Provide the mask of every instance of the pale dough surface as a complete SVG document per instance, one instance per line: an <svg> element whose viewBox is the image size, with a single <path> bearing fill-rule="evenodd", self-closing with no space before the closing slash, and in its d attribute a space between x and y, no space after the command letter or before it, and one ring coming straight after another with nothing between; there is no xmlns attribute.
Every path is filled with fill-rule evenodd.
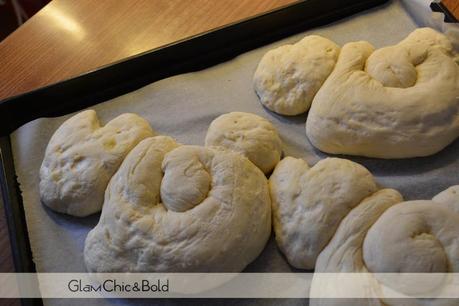
<svg viewBox="0 0 459 306"><path fill-rule="evenodd" d="M293 44L284 45L269 51L262 58L255 72L253 81L255 90L262 104L270 110L283 115L297 115L303 113L308 110L315 95L324 81L332 71L337 59L339 52L339 46L329 39L316 35L310 35L305 37L297 43Z"/></svg>
<svg viewBox="0 0 459 306"><path fill-rule="evenodd" d="M95 110L86 110L75 115L67 120L55 131L48 144L40 170L40 195L43 203L55 211L75 216L83 217L97 212L101 210L105 190L110 179L131 149L144 138L149 137L155 134L147 121L136 114L125 113L109 121L105 126L101 126Z"/></svg>
<svg viewBox="0 0 459 306"><path fill-rule="evenodd" d="M396 0L382 7L356 15L327 26L315 28L241 55L229 61L207 69L168 78L154 83L144 88L94 106L102 121L106 122L125 112L133 112L141 115L149 121L158 133L172 136L181 143L202 145L209 125L219 115L234 111L241 111L254 113L267 119L275 125L284 143L284 155L304 158L311 166L328 155L313 148L306 138L304 127L306 115L294 117L279 116L262 107L253 89L252 79L258 63L265 53L281 45L293 44L307 35L317 34L331 39L340 45L350 41L368 40L378 48L398 43L417 26ZM76 219L58 214L40 205L38 189L38 172L48 140L61 123L71 115L54 118L42 118L29 123L18 130L11 137L17 173L24 201L27 223L35 265L39 272L85 272L83 256L84 241L88 232L98 223L99 215ZM389 163L383 160L351 157L355 161L369 169L381 185L397 189L409 200L430 198L442 190L459 182L458 140L453 145L430 157L406 160L394 160ZM244 272L298 272L288 264L272 239L259 257L246 268ZM82 300L74 299L70 300L50 299L44 301L45 305L111 305L115 303L121 305L180 305L184 300L125 300L117 301L105 299ZM307 305L307 301L299 299L213 299L209 300L186 300L191 305L228 305Z"/></svg>
<svg viewBox="0 0 459 306"><path fill-rule="evenodd" d="M297 268L308 269L313 269L317 258L319 254L333 236L342 218L346 216L352 208L358 205L362 200L378 190L377 186L372 175L366 168L349 160L334 158L328 158L320 161L311 168L304 160L290 157L286 157L278 164L269 180L271 196L273 203L273 221L277 244L290 264Z"/></svg>
<svg viewBox="0 0 459 306"><path fill-rule="evenodd" d="M459 65L455 62L451 44L445 36L429 28L422 28L414 31L399 44L377 50L369 43L364 41L348 43L343 46L334 70L324 83L314 98L306 123L306 133L311 143L317 148L327 153L356 155L381 158L406 158L431 155L441 150L453 141L459 134Z"/></svg>
<svg viewBox="0 0 459 306"><path fill-rule="evenodd" d="M446 206L451 210L454 211L459 214L459 185L455 185L450 187L433 197L432 200L436 202L441 203Z"/></svg>
<svg viewBox="0 0 459 306"><path fill-rule="evenodd" d="M453 186L442 192L430 200L422 200L402 202L401 196L394 193L381 194L377 201L364 201L347 215L340 224L334 237L318 257L315 272L334 272L361 273L365 272L382 273L429 273L433 272L444 273L457 273L459 269L459 216L457 212L459 207L459 198L453 191L458 190L459 186ZM405 305L457 305L457 300L439 299L380 299L318 299L312 301L311 305ZM435 289L442 282L440 277L438 284L419 282L414 289L408 286L398 287L405 290L404 294L424 292ZM390 288L392 284L382 279L380 274L373 278L369 273L368 280L368 289L380 292L382 284ZM328 284L313 281L312 290L323 290Z"/></svg>
<svg viewBox="0 0 459 306"><path fill-rule="evenodd" d="M220 146L240 153L244 155L266 174L271 172L281 158L282 152L282 142L276 129L271 122L257 115L251 113L237 112L233 112L219 116L213 120L208 129L205 140L206 146Z"/></svg>
<svg viewBox="0 0 459 306"><path fill-rule="evenodd" d="M99 223L88 235L85 242L84 257L87 269L92 272L240 272L261 253L271 234L271 204L267 180L263 173L246 158L238 153L216 148L179 145L170 137L159 136L145 139L129 153L107 188L104 205Z"/></svg>
<svg viewBox="0 0 459 306"><path fill-rule="evenodd" d="M315 272L322 273L330 272L335 273L341 272L346 273L364 273L368 272L363 262L362 253L362 245L368 230L387 208L403 201L403 199L399 192L393 189L383 189L366 198L357 206L346 215L339 225L333 237L318 257L315 267ZM378 305L383 306L378 299L314 299L310 301L312 306L339 305L359 306ZM328 282L324 282L314 277L310 292L314 295L314 291L335 290L341 290L335 286L328 286ZM367 277L368 290L378 286L377 282L371 277Z"/></svg>

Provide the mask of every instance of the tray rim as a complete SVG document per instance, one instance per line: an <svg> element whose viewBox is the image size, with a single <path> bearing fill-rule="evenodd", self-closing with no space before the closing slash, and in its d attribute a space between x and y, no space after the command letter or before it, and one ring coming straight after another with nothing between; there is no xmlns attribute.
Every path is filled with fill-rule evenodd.
<svg viewBox="0 0 459 306"><path fill-rule="evenodd" d="M324 6L328 3L334 3L340 5L353 4L350 6L321 15L300 25L286 23L284 28L279 29L278 33L268 34L268 38L238 51L234 54L231 53L229 58L225 56L198 68L202 69L222 62L254 48L283 38L306 29L329 23L352 15L359 12L388 3L392 0L299 0L293 3L262 13L201 33L188 37L160 47L145 51L77 75L73 77L4 99L0 101L0 115L5 107L17 101L30 99L36 97L40 98L40 94L64 86L72 86L72 82L85 79L118 66L173 48L180 48L184 43L197 42L201 39L205 39L212 35L224 35L225 31L243 25L251 25L261 20L268 21L280 12L284 13L312 3ZM10 128L6 134L2 130L5 126L1 124L2 118L0 118L0 185L3 201L13 259L16 272L36 272L31 249L20 186L17 180L10 138L12 132ZM22 305L43 305L41 299L21 299ZM121 93L116 92L115 97L127 93L146 85L144 84L134 88L123 89ZM79 109L107 100L99 97L95 103L78 105ZM173 71L172 75L196 70L179 71ZM39 115L23 123L24 124L42 116ZM153 82L171 76L167 75L154 80ZM60 116L61 112L50 116ZM64 108L65 113L74 111L73 109L67 112ZM23 247L18 249L19 245Z"/></svg>
<svg viewBox="0 0 459 306"><path fill-rule="evenodd" d="M0 100L0 136L8 135L22 125L40 117L55 117L87 107L134 90L165 77L202 69L229 59L237 55L252 49L280 39L304 29L326 24L390 1L386 0L299 0L293 3L262 13L198 34L134 55L57 82L23 93ZM119 80L110 80L102 83L98 81L100 86L96 88L90 83L98 80L102 76L113 76L121 70L125 71L130 69L142 67L138 62L143 61L152 62L152 59L182 57L184 61L196 61L196 57L203 56L198 53L194 56L186 58L177 50L185 48L192 50L197 46L202 46L205 40L219 41L220 47L208 48L213 57L205 64L200 60L200 66L195 67L191 64L184 68L171 68L169 74L158 77L150 77L147 81L143 82L139 79L145 75L147 70L139 73L140 77L131 74L131 78L120 77ZM226 55L214 55L215 52L222 52L222 37L228 34L235 35L234 31L240 30L245 27L260 27L260 23L267 27L261 37L254 35L250 41L245 35L242 42L246 44L239 47L230 47L235 50L228 51ZM307 8L329 10L311 18L299 20L298 12L305 12ZM111 94L103 93L105 98L90 96L93 91L99 92L112 90L122 84L128 87ZM270 19L280 23L282 27L274 29L273 33L268 33ZM72 101L65 99L58 100L59 96L66 96L65 92L73 90L75 95L66 95L71 97ZM75 108L74 101L83 99L91 100ZM297 19L287 20L287 14ZM87 88L95 88L88 92ZM80 90L74 89L78 86ZM171 54L174 50L176 54Z"/></svg>
<svg viewBox="0 0 459 306"><path fill-rule="evenodd" d="M259 17L268 15L280 10L296 5L307 0L295 0L295 2L288 4L248 17L212 29L177 40L170 43L146 50L112 62L94 68L87 71L82 72L70 77L67 77L59 81L48 84L25 92L6 97L0 100L0 105L5 102L19 98L26 95L33 94L42 90L46 90L59 84L68 82L70 80L81 78L103 69L149 54L156 52L162 49L173 47L183 42L197 38L219 30L252 20Z"/></svg>

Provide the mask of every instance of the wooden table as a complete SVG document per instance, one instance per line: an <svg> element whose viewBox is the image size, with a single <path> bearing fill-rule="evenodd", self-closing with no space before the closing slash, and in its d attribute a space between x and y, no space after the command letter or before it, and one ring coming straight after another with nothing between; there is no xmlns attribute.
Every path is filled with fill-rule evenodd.
<svg viewBox="0 0 459 306"><path fill-rule="evenodd" d="M82 73L144 51L171 43L181 39L263 13L297 1L297 0L114 0L95 1L91 0L54 0L12 34L0 43L0 100L75 76ZM0 198L0 272L14 271L2 205ZM450 7L452 12L459 15L459 2L455 0L444 0L445 4ZM17 300L3 300L1 305L19 305Z"/></svg>
<svg viewBox="0 0 459 306"><path fill-rule="evenodd" d="M0 100L69 78L115 61L238 21L296 2L297 0L114 0L95 1L91 0L54 0L8 37L0 43ZM14 271L3 207L0 198L0 272L10 272ZM1 305L19 305L17 300L0 300Z"/></svg>
<svg viewBox="0 0 459 306"><path fill-rule="evenodd" d="M442 0L441 2L447 7L450 12L454 15L457 20L459 20L459 1L457 0Z"/></svg>
<svg viewBox="0 0 459 306"><path fill-rule="evenodd" d="M0 43L0 100L65 79L144 51L171 43L184 38L197 34L295 2L296 0L105 0L98 1L87 0L55 0L40 11L16 31Z"/></svg>

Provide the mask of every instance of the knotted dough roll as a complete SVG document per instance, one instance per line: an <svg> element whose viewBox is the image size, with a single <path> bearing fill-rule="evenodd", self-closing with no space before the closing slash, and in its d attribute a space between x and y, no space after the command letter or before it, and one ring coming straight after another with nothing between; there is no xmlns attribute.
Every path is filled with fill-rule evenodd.
<svg viewBox="0 0 459 306"><path fill-rule="evenodd" d="M353 208L367 201L386 201L395 203L401 201L401 196L394 190L388 189L380 190L369 171L361 165L348 160L336 158L328 158L320 161L311 168L304 160L290 157L286 157L278 164L269 180L273 211L273 221L277 244L291 265L297 268L308 269L313 269L319 254L333 237L340 222Z"/></svg>
<svg viewBox="0 0 459 306"><path fill-rule="evenodd" d="M89 110L79 113L68 119L55 131L48 144L40 170L40 181L39 185L41 202L57 212L65 213L70 215L83 217L97 212L101 210L105 190L110 179L130 150L142 140L155 134L147 121L137 115L128 113L120 115L108 122L105 126L101 126L95 111Z"/></svg>
<svg viewBox="0 0 459 306"><path fill-rule="evenodd" d="M85 244L84 256L87 269L92 272L240 272L261 253L270 235L271 227L271 203L266 176L246 158L239 154L216 147L182 146L169 137L157 136L143 141L131 151L109 183L100 220L96 227L88 234Z"/></svg>
<svg viewBox="0 0 459 306"><path fill-rule="evenodd" d="M220 146L240 153L245 156L266 174L271 172L281 158L282 152L282 142L276 129L272 123L265 119L254 114L241 112L233 112L219 116L213 120L207 132L205 140L206 146Z"/></svg>
<svg viewBox="0 0 459 306"><path fill-rule="evenodd" d="M272 50L266 53L261 60L255 72L253 81L255 90L262 104L270 110L283 115L297 115L303 113L309 109L312 100L322 84L332 71L337 59L339 52L339 46L327 39L316 35L311 35L305 37L300 41L292 45L285 45Z"/></svg>
<svg viewBox="0 0 459 306"><path fill-rule="evenodd" d="M373 46L367 42L352 42L343 46L334 69L315 96L306 123L306 133L312 144L322 151L335 154L346 154L382 158L405 158L431 155L441 150L459 136L459 66L455 61L453 48L447 37L429 28L417 29L397 45L374 50Z"/></svg>
<svg viewBox="0 0 459 306"><path fill-rule="evenodd" d="M392 298L394 292L399 296L409 297L414 295L447 296L446 286L447 275L431 273L458 273L459 266L459 186L451 187L436 196L430 201L421 200L404 202L400 193L392 189L379 189L369 171L352 161L335 158L326 158L310 168L304 160L286 157L277 165L269 181L273 208L273 219L276 241L290 264L298 268L309 269L315 268L315 275L312 284L311 297L328 297L310 299L311 305L398 305L457 305L457 300L451 299ZM428 277L408 275L389 275L386 273L427 273ZM340 296L340 289L344 296L366 298L334 299L329 297Z"/></svg>
<svg viewBox="0 0 459 306"><path fill-rule="evenodd" d="M393 205L393 201L376 202L372 201L360 204L347 215L340 224L333 238L319 256L316 263L315 272L354 273L459 273L459 197L457 193L459 186L453 186L434 197L431 201L426 200L408 201ZM429 282L422 281L422 274L415 283L404 283L402 276L395 279L400 282L389 281L390 277L385 278L383 274L368 274L366 288L381 295L382 285L397 290L403 290L402 294L419 293L423 294L440 289L444 278L440 274L438 278L428 278ZM310 305L457 305L458 301L454 299L369 299L313 299ZM311 289L317 291L326 290L327 284L314 279Z"/></svg>

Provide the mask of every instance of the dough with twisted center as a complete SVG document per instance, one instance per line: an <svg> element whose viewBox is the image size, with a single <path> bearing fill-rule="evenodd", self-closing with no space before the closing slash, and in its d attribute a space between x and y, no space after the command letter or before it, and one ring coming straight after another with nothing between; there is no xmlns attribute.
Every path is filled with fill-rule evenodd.
<svg viewBox="0 0 459 306"><path fill-rule="evenodd" d="M285 157L276 167L269 181L271 195L273 203L273 220L276 240L280 249L285 255L289 263L295 267L306 269L313 269L318 255L333 236L341 220L356 206L379 189L376 184L370 172L362 166L349 160L334 158L328 158L320 161L311 168L304 160Z"/></svg>
<svg viewBox="0 0 459 306"><path fill-rule="evenodd" d="M271 204L267 181L263 173L246 158L238 153L210 147L180 146L170 137L157 136L143 141L132 150L110 182L106 192L104 205L99 223L88 235L85 243L84 258L88 270L94 272L237 272L242 270L261 253L269 237L271 229Z"/></svg>
<svg viewBox="0 0 459 306"><path fill-rule="evenodd" d="M427 273L434 272L443 273L459 271L459 216L459 198L454 191L458 190L459 186L454 186L434 197L432 201L410 201L397 203L397 199L386 201L362 203L351 211L340 224L333 238L317 259L315 271L320 273L329 272L339 273L343 272L352 273ZM417 280L415 285L403 281L402 276L385 279L384 274L368 274L366 286L368 290L381 294L382 285L389 287L395 286L394 290L403 289L403 294L416 293L426 293L442 284L443 279L441 275L437 279L431 278L427 281L423 281L422 277ZM318 299L312 301L311 305L404 305L457 305L457 300L451 299L405 299L401 300L393 299ZM327 288L327 284L314 279L312 289L316 291L333 289ZM402 286L393 280L401 281Z"/></svg>
<svg viewBox="0 0 459 306"><path fill-rule="evenodd" d="M253 81L255 90L262 104L270 110L283 115L297 115L303 113L309 109L312 100L322 84L331 72L336 62L339 52L339 47L333 42L325 38L315 35L311 35L305 37L300 41L292 45L285 45L277 48L266 53L261 60L255 72Z"/></svg>
<svg viewBox="0 0 459 306"><path fill-rule="evenodd" d="M220 146L240 153L244 155L266 174L272 171L281 158L282 152L282 142L276 129L271 122L261 117L254 114L241 112L233 112L219 116L213 121L209 127L205 140L206 146Z"/></svg>
<svg viewBox="0 0 459 306"><path fill-rule="evenodd" d="M314 98L306 123L306 133L312 144L320 150L328 153L358 155L382 158L404 158L430 155L439 151L452 142L459 134L459 67L455 62L451 44L445 36L429 28L416 30L397 45L376 50L368 42L355 42L344 45L334 69Z"/></svg>
<svg viewBox="0 0 459 306"><path fill-rule="evenodd" d="M120 115L102 127L94 110L86 110L75 115L63 123L52 136L46 150L40 170L40 181L39 185L41 200L45 205L56 211L75 216L86 216L100 211L103 203L104 192L110 179L131 149L143 139L155 134L146 120L137 115L128 113Z"/></svg>

